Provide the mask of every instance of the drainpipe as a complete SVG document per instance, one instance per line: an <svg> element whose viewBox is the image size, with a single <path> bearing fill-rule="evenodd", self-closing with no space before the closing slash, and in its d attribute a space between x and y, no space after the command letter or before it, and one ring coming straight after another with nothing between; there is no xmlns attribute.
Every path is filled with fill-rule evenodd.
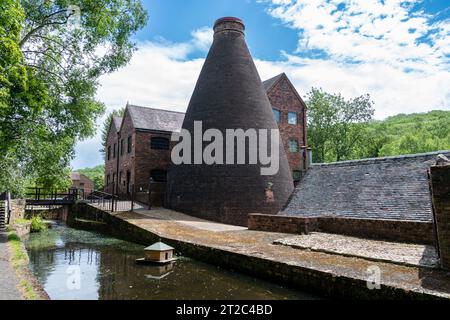
<svg viewBox="0 0 450 320"><path fill-rule="evenodd" d="M306 138L307 132L307 123L306 110L306 106L304 106L303 111L303 146L305 147L303 150L303 167L305 172L308 168L309 164L307 158L308 158L307 151L308 150L307 143L307 136Z"/></svg>
<svg viewBox="0 0 450 320"><path fill-rule="evenodd" d="M116 165L116 178L115 185L116 183L115 190L113 190L113 197L117 194L118 197L119 179L119 167L120 149L120 132L118 132L117 135L117 145L116 154L117 158ZM112 203L114 203L114 199L113 198Z"/></svg>

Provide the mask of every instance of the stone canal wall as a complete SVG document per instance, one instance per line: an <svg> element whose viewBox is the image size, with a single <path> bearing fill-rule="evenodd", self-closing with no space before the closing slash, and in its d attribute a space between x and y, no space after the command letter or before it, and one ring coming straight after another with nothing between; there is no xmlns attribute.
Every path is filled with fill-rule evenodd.
<svg viewBox="0 0 450 320"><path fill-rule="evenodd" d="M280 284L317 294L326 297L353 299L434 299L438 297L418 291L410 290L388 284L382 284L379 290L369 290L365 278L337 275L329 271L303 267L284 261L277 261L250 253L246 254L211 246L171 238L164 235L163 231L159 234L144 229L130 222L125 218L104 212L87 204L79 203L73 209L67 222L70 227L99 232L121 239L145 245L153 243L160 240L174 247L179 252L186 256L208 263L219 266Z"/></svg>
<svg viewBox="0 0 450 320"><path fill-rule="evenodd" d="M65 205L57 207L48 209L42 209L38 210L34 209L27 209L25 212L25 218L30 219L34 216L39 216L47 220L59 220L66 221L67 219L68 214L71 210L70 206L66 205Z"/></svg>
<svg viewBox="0 0 450 320"><path fill-rule="evenodd" d="M11 226L15 221L19 219L23 219L25 215L25 207L26 203L25 200L21 199L12 199L11 202L11 211L10 222Z"/></svg>
<svg viewBox="0 0 450 320"><path fill-rule="evenodd" d="M433 223L413 221L385 220L363 219L357 219L338 217L301 217L278 215L251 214L249 217L248 226L250 230L288 233L299 234L306 234L310 232L322 232L340 234L351 236L399 242L426 244L435 244L435 236Z"/></svg>

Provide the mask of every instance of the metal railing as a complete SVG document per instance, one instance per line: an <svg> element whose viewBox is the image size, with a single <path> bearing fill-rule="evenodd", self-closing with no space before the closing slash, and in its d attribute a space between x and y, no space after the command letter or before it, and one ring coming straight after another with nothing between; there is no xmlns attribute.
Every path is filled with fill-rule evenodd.
<svg viewBox="0 0 450 320"><path fill-rule="evenodd" d="M141 208L145 207L136 201L135 196L134 188L131 188L130 192L126 194L122 194L114 195L110 193L99 191L95 191L88 195L84 200L89 203L93 204L100 208L100 209L112 212L121 212L132 211Z"/></svg>
<svg viewBox="0 0 450 320"><path fill-rule="evenodd" d="M39 201L44 200L57 202L58 201L73 201L81 199L85 197L84 189L71 188L66 191L62 191L54 189L49 188L37 187L26 187L25 200L32 200Z"/></svg>

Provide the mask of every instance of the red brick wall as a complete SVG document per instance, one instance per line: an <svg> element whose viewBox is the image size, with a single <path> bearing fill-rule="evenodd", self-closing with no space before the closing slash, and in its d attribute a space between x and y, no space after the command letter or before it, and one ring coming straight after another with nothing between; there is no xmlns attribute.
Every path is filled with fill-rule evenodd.
<svg viewBox="0 0 450 320"><path fill-rule="evenodd" d="M304 166L304 159L301 147L307 144L304 138L304 124L306 121L306 106L297 93L287 77L282 77L268 92L268 97L272 105L272 107L280 111L280 121L278 125L290 166L292 170L303 170ZM293 153L289 151L288 144L288 140L292 138L298 140L299 149L299 153ZM297 125L288 124L288 112L297 112Z"/></svg>
<svg viewBox="0 0 450 320"><path fill-rule="evenodd" d="M94 184L89 178L84 175L80 174L80 180L76 180L72 181L72 185L71 188L83 189L85 194L86 195L90 194L93 190L94 192Z"/></svg>
<svg viewBox="0 0 450 320"><path fill-rule="evenodd" d="M300 217L276 215L249 214L248 225L249 229L273 232L278 232L298 234L306 234L309 232L322 232L352 236L372 239L376 239L400 242L431 244L435 243L433 224L428 222L423 222L365 219L356 219L332 217Z"/></svg>
<svg viewBox="0 0 450 320"><path fill-rule="evenodd" d="M112 193L113 191L113 185L112 181L113 177L113 173L116 173L116 163L117 159L118 158L113 158L113 153L114 143L117 143L117 128L116 128L113 123L110 127L109 134L108 132L107 142L105 150L105 175L104 180L105 188L105 192ZM111 148L111 157L109 161L108 159L108 146L112 147ZM107 178L108 174L110 176L110 180L109 185L107 182ZM116 156L117 157L117 153Z"/></svg>
<svg viewBox="0 0 450 320"><path fill-rule="evenodd" d="M152 137L164 137L170 140L171 134L165 133L158 133L138 131L136 134L136 147L135 170L136 177L135 182L138 191L142 186L143 190L147 190L149 182L151 170L158 169L167 171L170 161L171 150L157 150L151 149L151 141Z"/></svg>
<svg viewBox="0 0 450 320"><path fill-rule="evenodd" d="M118 194L127 194L127 187L129 184L130 188L134 185L135 173L134 175L135 167L135 152L134 147L131 148L131 153L128 153L128 137L131 136L133 145L135 144L135 132L132 121L127 111L126 111L123 118L122 125L120 133L120 140L124 140L123 141L123 150L119 150L119 185ZM130 180L127 184L127 172L131 173L130 174Z"/></svg>
<svg viewBox="0 0 450 320"><path fill-rule="evenodd" d="M437 236L440 258L441 266L446 269L450 270L450 165L445 166L434 166L430 168L430 178L432 193L432 199L434 212L434 216L437 232Z"/></svg>

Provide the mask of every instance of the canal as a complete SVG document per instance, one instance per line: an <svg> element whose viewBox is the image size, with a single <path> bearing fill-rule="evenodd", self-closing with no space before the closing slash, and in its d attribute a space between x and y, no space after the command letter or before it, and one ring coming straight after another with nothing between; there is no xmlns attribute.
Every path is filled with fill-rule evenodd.
<svg viewBox="0 0 450 320"><path fill-rule="evenodd" d="M160 266L136 265L135 260L143 256L143 246L109 237L97 233L72 229L60 223L43 232L31 234L26 244L30 260L30 268L42 285L51 299L81 299L98 300L121 299L274 299L315 299L311 295L230 271L181 256L173 265Z"/></svg>

